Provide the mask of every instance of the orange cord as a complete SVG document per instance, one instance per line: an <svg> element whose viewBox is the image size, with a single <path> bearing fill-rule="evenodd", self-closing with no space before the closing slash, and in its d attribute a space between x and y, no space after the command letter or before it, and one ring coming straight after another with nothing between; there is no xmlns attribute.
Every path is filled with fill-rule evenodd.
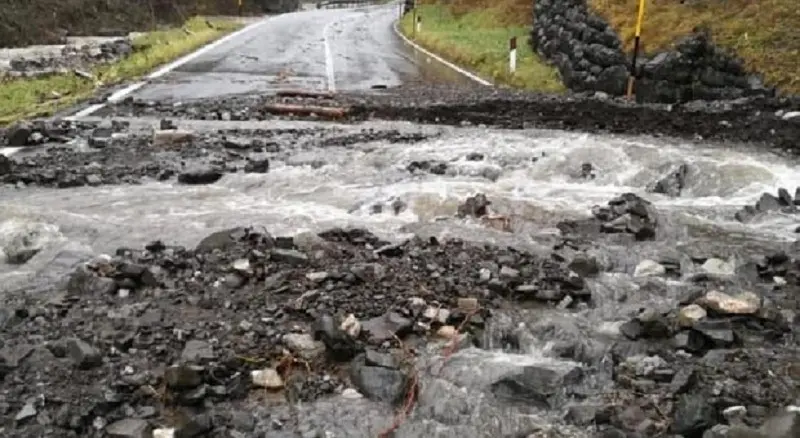
<svg viewBox="0 0 800 438"><path fill-rule="evenodd" d="M378 438L390 438L392 433L401 426L415 405L416 395L419 385L419 379L418 374L415 370L411 377L411 382L402 407L395 416L392 424L378 435ZM456 329L453 337L444 350L443 366L457 350L459 335L471 318L480 309L474 309L467 314L462 322ZM406 356L410 359L411 353L404 348Z"/></svg>

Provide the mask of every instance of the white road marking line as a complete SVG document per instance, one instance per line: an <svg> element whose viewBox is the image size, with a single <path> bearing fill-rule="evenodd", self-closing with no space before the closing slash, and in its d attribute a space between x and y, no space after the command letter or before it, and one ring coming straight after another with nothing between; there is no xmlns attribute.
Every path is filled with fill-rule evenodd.
<svg viewBox="0 0 800 438"><path fill-rule="evenodd" d="M335 21L332 21L324 26L323 31L324 55L325 57L326 69L327 87L329 92L335 92L335 81L334 62L331 50L328 32Z"/></svg>
<svg viewBox="0 0 800 438"><path fill-rule="evenodd" d="M393 27L395 34L396 34L415 49L436 60L446 66L474 81L485 86L494 86L491 82L487 81L472 73L452 63L429 51L412 41L400 32L399 27L399 21L396 21Z"/></svg>

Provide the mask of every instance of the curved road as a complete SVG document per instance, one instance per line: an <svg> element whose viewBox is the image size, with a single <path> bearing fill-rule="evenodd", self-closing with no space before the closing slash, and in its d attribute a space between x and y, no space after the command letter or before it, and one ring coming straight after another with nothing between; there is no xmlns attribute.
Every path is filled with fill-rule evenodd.
<svg viewBox="0 0 800 438"><path fill-rule="evenodd" d="M240 35L195 58L138 90L133 96L148 100L170 99L183 100L237 94L262 93L281 88L296 88L337 91L368 89L376 85L394 86L406 81L415 79L454 81L465 80L457 74L440 66L431 66L426 60L416 61L414 53L394 34L392 27L400 14L397 3L348 9L313 10L268 17Z"/></svg>

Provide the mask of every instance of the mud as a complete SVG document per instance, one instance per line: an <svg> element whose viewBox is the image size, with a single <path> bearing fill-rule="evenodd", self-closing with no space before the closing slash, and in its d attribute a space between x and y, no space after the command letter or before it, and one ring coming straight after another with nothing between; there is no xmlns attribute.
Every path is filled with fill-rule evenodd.
<svg viewBox="0 0 800 438"><path fill-rule="evenodd" d="M169 101L156 102L131 100L105 110L104 114L112 116L161 116L205 120L268 120L286 115L274 115L263 108L276 103L348 108L348 120L357 121L373 119L398 120L459 126L474 125L512 129L545 128L597 133L615 133L653 135L714 142L760 144L779 151L797 154L800 131L800 101L796 98L743 98L738 100L709 102L699 101L670 105L643 105L601 94L560 96L541 95L506 89L492 89L480 87L414 86L394 88L381 92L339 94L332 99L320 98L289 99L285 97L231 98L215 102Z"/></svg>

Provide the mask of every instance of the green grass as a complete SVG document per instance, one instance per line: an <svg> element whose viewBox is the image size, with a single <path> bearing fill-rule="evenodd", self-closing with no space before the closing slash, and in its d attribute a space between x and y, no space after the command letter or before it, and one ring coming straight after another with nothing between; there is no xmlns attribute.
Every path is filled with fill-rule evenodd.
<svg viewBox="0 0 800 438"><path fill-rule="evenodd" d="M9 79L0 82L0 125L7 124L26 118L47 116L58 110L69 106L92 95L98 88L116 84L143 76L159 66L195 50L208 43L241 27L241 23L235 20L215 19L207 20L201 17L196 17L187 21L182 28L162 30L146 33L135 39L133 43L136 50L132 55L116 63L97 66L91 72L95 79L87 79L71 73L50 75L45 77Z"/></svg>
<svg viewBox="0 0 800 438"><path fill-rule="evenodd" d="M421 32L413 33L413 13L407 13L401 22L401 30L405 35L424 47L455 63L497 83L519 88L544 92L563 92L564 88L556 69L542 61L531 49L527 42L530 30L527 26L507 26L495 24L504 21L495 16L500 12L492 9L473 10L458 16L453 15L447 7L439 5L419 5L416 14L422 18ZM517 71L512 75L508 70L508 42L513 35L518 37Z"/></svg>

